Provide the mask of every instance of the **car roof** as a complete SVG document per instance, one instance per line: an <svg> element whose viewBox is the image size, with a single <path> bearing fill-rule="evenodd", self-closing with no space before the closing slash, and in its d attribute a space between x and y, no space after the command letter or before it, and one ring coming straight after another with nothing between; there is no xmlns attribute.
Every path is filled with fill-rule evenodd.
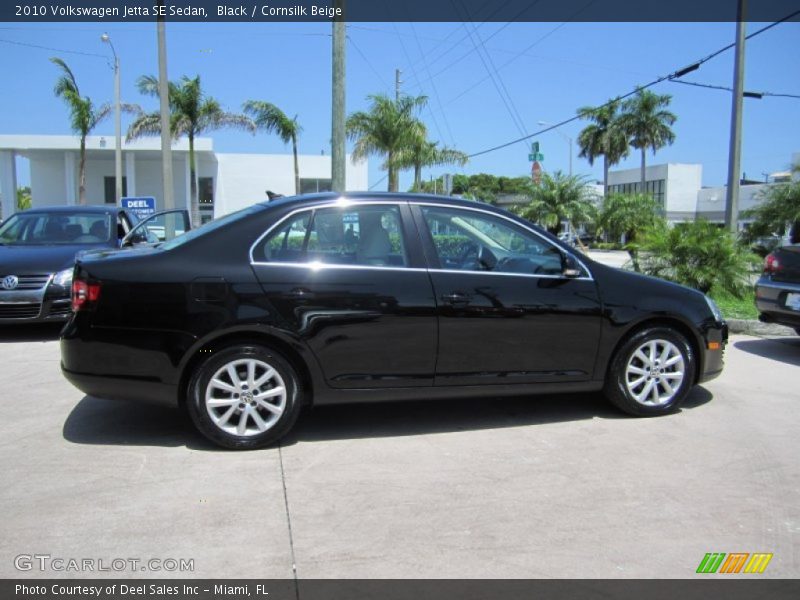
<svg viewBox="0 0 800 600"><path fill-rule="evenodd" d="M102 205L74 205L68 206L60 205L56 206L35 207L21 212L28 213L77 213L85 212L91 214L102 214L115 213L122 209L115 205L104 206Z"/></svg>
<svg viewBox="0 0 800 600"><path fill-rule="evenodd" d="M374 200L402 202L407 201L427 203L432 202L457 206L471 205L489 209L496 208L489 204L473 200L439 195L418 193L356 191L339 193L327 192L286 197L258 203L263 206L272 208L272 207L296 205L300 207L306 205L310 206L323 202L343 198L355 203L367 203Z"/></svg>

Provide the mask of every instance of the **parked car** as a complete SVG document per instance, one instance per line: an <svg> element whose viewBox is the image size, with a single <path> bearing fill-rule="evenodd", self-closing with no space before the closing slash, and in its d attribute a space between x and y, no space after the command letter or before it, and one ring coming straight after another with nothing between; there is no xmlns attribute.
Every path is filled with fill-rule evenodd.
<svg viewBox="0 0 800 600"><path fill-rule="evenodd" d="M583 246L587 246L595 241L595 236L586 232L577 234L570 232L563 232L557 237L563 242L573 247L579 247L579 241Z"/></svg>
<svg viewBox="0 0 800 600"><path fill-rule="evenodd" d="M755 287L756 297L755 302L759 313L759 318L762 322L782 324L793 328L800 336L800 244L780 247L769 254L765 259L763 272Z"/></svg>
<svg viewBox="0 0 800 600"><path fill-rule="evenodd" d="M692 386L721 373L728 328L713 301L693 289L597 264L531 223L486 204L434 196L360 193L347 195L321 194L276 200L235 212L154 248L78 258L73 283L73 316L61 333L62 370L67 379L86 394L103 398L155 402L186 408L197 428L212 441L227 448L254 448L276 442L291 429L303 405L348 402L604 390L609 399L625 412L642 416L661 415L679 408Z"/></svg>
<svg viewBox="0 0 800 600"><path fill-rule="evenodd" d="M0 225L0 324L61 321L68 319L71 313L70 298L73 269L76 255L81 252L116 249L123 245L155 243L160 241L151 228L157 223L165 221L173 222L172 213L183 213L188 228L188 214L184 211L170 211L160 213L140 222L135 214L118 206L63 206L31 209L16 213ZM181 231L180 226L172 226L170 234L175 235Z"/></svg>

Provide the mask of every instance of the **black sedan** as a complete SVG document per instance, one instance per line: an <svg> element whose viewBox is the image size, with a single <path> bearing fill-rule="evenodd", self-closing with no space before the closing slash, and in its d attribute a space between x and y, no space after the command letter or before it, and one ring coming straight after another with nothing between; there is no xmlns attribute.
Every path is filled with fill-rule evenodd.
<svg viewBox="0 0 800 600"><path fill-rule="evenodd" d="M342 196L325 194L282 199L246 208L156 247L78 258L72 286L73 316L61 333L62 371L77 388L92 396L185 406L198 429L217 444L231 448L254 448L273 443L288 432L305 404L603 390L614 405L636 416L660 415L676 410L694 385L720 374L728 329L713 301L695 290L597 264L525 220L489 205L433 196L359 193Z"/></svg>
<svg viewBox="0 0 800 600"><path fill-rule="evenodd" d="M187 211L171 211L159 213L140 223L135 214L117 206L89 206L64 206L30 209L13 215L0 225L0 324L15 324L37 322L64 321L71 315L70 298L73 270L76 254L81 252L116 249L125 244L159 242L151 228L158 223L170 222L173 218L164 216L172 212L183 213Z"/></svg>
<svg viewBox="0 0 800 600"><path fill-rule="evenodd" d="M765 259L763 272L756 284L756 305L759 312L759 319L764 322L782 324L793 328L800 335L800 243L779 248L770 253Z"/></svg>

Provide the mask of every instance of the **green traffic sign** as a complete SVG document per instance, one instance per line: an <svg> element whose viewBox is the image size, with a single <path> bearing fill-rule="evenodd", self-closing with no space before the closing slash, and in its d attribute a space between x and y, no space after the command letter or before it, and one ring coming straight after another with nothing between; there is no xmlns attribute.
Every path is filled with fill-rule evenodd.
<svg viewBox="0 0 800 600"><path fill-rule="evenodd" d="M540 149L539 143L538 141L534 141L531 145L531 150L533 154L538 154Z"/></svg>
<svg viewBox="0 0 800 600"><path fill-rule="evenodd" d="M532 153L528 155L528 160L532 162L535 161L543 161L544 159L544 155L543 153L535 152L537 153Z"/></svg>

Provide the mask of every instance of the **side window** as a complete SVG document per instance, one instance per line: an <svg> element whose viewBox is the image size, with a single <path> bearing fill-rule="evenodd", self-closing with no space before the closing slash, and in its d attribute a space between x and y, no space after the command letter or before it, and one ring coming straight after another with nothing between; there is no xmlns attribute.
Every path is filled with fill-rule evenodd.
<svg viewBox="0 0 800 600"><path fill-rule="evenodd" d="M328 264L376 266L406 266L408 262L402 233L400 212L397 206L367 205L343 208L339 207L324 208L297 214L273 231L255 252L255 260L265 260L269 262L320 263Z"/></svg>
<svg viewBox="0 0 800 600"><path fill-rule="evenodd" d="M485 213L454 208L422 207L424 217L430 231L440 264L441 269L552 275L560 275L563 270L561 250L542 238L502 218Z"/></svg>

